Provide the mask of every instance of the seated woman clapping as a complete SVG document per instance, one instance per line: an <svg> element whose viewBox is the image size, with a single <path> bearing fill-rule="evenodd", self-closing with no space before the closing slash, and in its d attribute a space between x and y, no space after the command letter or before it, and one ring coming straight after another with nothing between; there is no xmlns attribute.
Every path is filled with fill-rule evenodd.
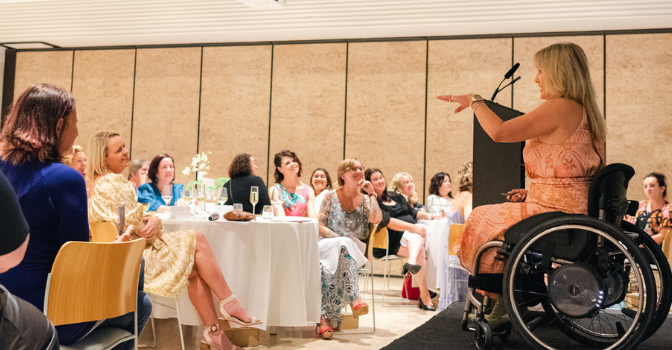
<svg viewBox="0 0 672 350"><path fill-rule="evenodd" d="M182 184L174 183L175 171L174 160L169 154L159 154L153 158L149 167L147 176L151 183L145 183L138 187L138 201L142 203L149 203L149 211L165 212L168 206L172 206L180 199L183 188ZM161 196L171 196L170 203L166 203Z"/></svg>
<svg viewBox="0 0 672 350"><path fill-rule="evenodd" d="M419 307L424 310L435 311L427 285L425 263L426 265L425 252L426 230L424 226L417 224L417 220L424 219L432 220L441 217L412 208L401 194L386 191L386 183L381 169L367 169L365 175L367 180L370 181L377 195L381 210L390 216L389 222L383 222L378 229L387 226L388 232L388 250L387 254L408 257L408 262L403 266L414 275L420 290ZM373 255L380 258L385 256L385 251L374 249Z"/></svg>
<svg viewBox="0 0 672 350"><path fill-rule="evenodd" d="M121 174L130 165L129 152L118 134L104 131L94 135L89 144L90 155L89 172L93 178L89 201L89 218L91 222L117 222L119 202L125 203L125 224L138 227L132 235L146 238L149 244L143 255L146 262L145 279L145 290L151 293L168 297L176 297L187 285L190 299L205 326L203 342L216 349L229 349L233 348L227 337L218 327L217 314L212 299L212 292L220 301L219 309L227 320L244 326L259 324L262 322L250 316L235 298L222 273L205 236L201 232L189 231L161 233L161 220L155 216L144 216L143 205L138 203L131 188Z"/></svg>
<svg viewBox="0 0 672 350"><path fill-rule="evenodd" d="M314 202L315 194L313 189L308 185L301 182L300 177L302 173L302 164L295 152L288 150L283 150L274 155L275 170L274 175L276 183L270 190L271 201L275 203L280 203L281 208L275 208L275 216L299 216L316 218L316 214L314 208Z"/></svg>
<svg viewBox="0 0 672 350"><path fill-rule="evenodd" d="M319 233L320 239L318 244L322 282L322 303L321 320L319 328L321 336L326 339L331 338L334 326L341 322L340 309L349 303L352 307L353 314L358 316L368 313L368 305L364 303L358 288L357 268L365 264L367 260L362 253L365 249L365 245L362 241L368 236L368 223L378 224L383 217L375 197L376 195L370 183L364 180L363 170L359 161L355 159L347 159L339 164L337 174L339 189L327 192L321 206L319 214Z"/></svg>

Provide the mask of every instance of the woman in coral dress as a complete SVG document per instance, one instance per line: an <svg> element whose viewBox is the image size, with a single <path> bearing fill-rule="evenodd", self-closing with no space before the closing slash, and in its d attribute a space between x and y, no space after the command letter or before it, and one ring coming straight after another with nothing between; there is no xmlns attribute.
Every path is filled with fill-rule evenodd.
<svg viewBox="0 0 672 350"><path fill-rule="evenodd" d="M538 71L535 81L541 89L541 98L546 101L532 111L515 119L504 122L487 107L479 95L439 96L442 100L459 103L456 113L470 106L488 135L496 142L514 142L527 141L523 153L527 175L532 180L529 190L512 190L507 198L514 203L481 206L474 209L466 220L463 234L454 248L463 266L471 271L475 253L485 243L492 240L503 240L505 231L512 225L535 214L554 211L562 211L568 213L587 213L588 189L594 173L604 165L605 141L606 128L604 119L598 109L585 53L578 45L570 43L558 43L545 48L535 54L534 61ZM495 259L496 250L490 249L481 258L480 273L502 273L504 263ZM498 303L487 321L504 316L506 312L503 303Z"/></svg>

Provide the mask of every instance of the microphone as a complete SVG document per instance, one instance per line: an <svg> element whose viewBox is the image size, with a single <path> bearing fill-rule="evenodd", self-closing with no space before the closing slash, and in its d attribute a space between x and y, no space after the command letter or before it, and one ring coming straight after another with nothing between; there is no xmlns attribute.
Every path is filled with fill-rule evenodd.
<svg viewBox="0 0 672 350"><path fill-rule="evenodd" d="M215 212L211 214L208 218L209 221L217 221L219 218L219 213Z"/></svg>
<svg viewBox="0 0 672 350"><path fill-rule="evenodd" d="M507 79L511 78L511 77L519 67L520 65L521 64L517 63L505 74L505 78L503 79Z"/></svg>
<svg viewBox="0 0 672 350"><path fill-rule="evenodd" d="M509 70L505 75L503 80L500 83L493 94L490 100L494 102L494 100L497 95L497 94L504 88L500 89L502 83L507 79L511 78L520 65L519 63L515 63Z"/></svg>
<svg viewBox="0 0 672 350"><path fill-rule="evenodd" d="M510 85L514 84L516 82L522 78L520 76L514 79L509 83L503 87L502 87L500 91L501 91Z"/></svg>

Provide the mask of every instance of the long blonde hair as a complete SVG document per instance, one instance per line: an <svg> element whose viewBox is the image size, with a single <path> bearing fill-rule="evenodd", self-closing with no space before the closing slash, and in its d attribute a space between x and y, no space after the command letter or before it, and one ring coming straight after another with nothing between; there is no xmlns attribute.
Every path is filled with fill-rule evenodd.
<svg viewBox="0 0 672 350"><path fill-rule="evenodd" d="M93 135L89 142L88 147L89 152L87 166L87 176L92 180L98 176L107 174L111 171L105 166L105 159L108 153L108 143L109 139L120 135L117 133L106 131L100 131Z"/></svg>
<svg viewBox="0 0 672 350"><path fill-rule="evenodd" d="M415 191L409 196L403 193L401 189L401 185L403 180L403 177L407 177L412 180L414 178L408 173L404 172L400 172L395 175L392 180L390 186L390 191L392 191L401 194L407 201L412 207L418 200L417 192Z"/></svg>
<svg viewBox="0 0 672 350"><path fill-rule="evenodd" d="M590 130L594 140L602 143L606 138L606 122L597 106L595 90L590 75L588 60L586 55L581 47L573 43L556 43L540 50L534 56L534 64L545 72L548 91L555 97L574 100L583 106L588 118Z"/></svg>

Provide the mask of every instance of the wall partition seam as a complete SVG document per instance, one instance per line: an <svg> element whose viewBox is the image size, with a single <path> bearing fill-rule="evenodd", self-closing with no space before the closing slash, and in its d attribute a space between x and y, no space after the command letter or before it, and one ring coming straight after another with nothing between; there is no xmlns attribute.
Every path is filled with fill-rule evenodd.
<svg viewBox="0 0 672 350"><path fill-rule="evenodd" d="M72 57L71 75L71 79L70 92L72 93L74 89L74 78L75 60L76 52L77 51L73 50Z"/></svg>
<svg viewBox="0 0 672 350"><path fill-rule="evenodd" d="M197 141L196 139L197 147L196 154L199 154L200 150L200 137L201 115L202 89L203 73L203 60L204 50L201 45L200 66L199 75L199 96L198 111L197 134ZM197 174L194 174L194 179L196 180L198 179Z"/></svg>
<svg viewBox="0 0 672 350"><path fill-rule="evenodd" d="M135 48L134 53L134 62L133 85L131 114L130 132L129 149L129 158L132 159L133 143L133 129L135 101L135 89L136 83L137 61L137 53L139 49Z"/></svg>
<svg viewBox="0 0 672 350"><path fill-rule="evenodd" d="M0 127L4 126L5 117L13 103L14 87L15 83L16 65L17 50L7 49L5 51L5 57L3 81L2 98L0 109Z"/></svg>
<svg viewBox="0 0 672 350"><path fill-rule="evenodd" d="M344 107L344 122L343 145L343 160L347 159L346 158L346 145L347 125L347 102L348 94L347 96L348 86L348 81L349 47L349 42L346 42L346 47L345 78L345 84Z"/></svg>
<svg viewBox="0 0 672 350"><path fill-rule="evenodd" d="M271 132L271 123L272 105L273 77L274 55L274 50L275 44L271 42L271 59L270 66L271 64L270 71L270 85L269 90L270 88L269 99L269 118L268 129L267 152L267 164L269 164L267 167L266 183L268 187L269 181L269 176L271 165L270 167L270 154Z"/></svg>
<svg viewBox="0 0 672 350"><path fill-rule="evenodd" d="M425 203L426 193L426 181L427 147L427 132L428 110L428 76L429 48L429 39L426 39L426 57L425 84L425 95L424 118L424 143L423 166L423 185L422 196L423 194L422 202Z"/></svg>
<svg viewBox="0 0 672 350"><path fill-rule="evenodd" d="M606 58L607 52L607 47L606 49L607 42L606 37L606 33L604 33L603 36L603 117L606 121L607 113L606 103L607 97L607 90L606 86L607 74ZM606 162L607 154L607 147L604 148L605 154L605 160Z"/></svg>

